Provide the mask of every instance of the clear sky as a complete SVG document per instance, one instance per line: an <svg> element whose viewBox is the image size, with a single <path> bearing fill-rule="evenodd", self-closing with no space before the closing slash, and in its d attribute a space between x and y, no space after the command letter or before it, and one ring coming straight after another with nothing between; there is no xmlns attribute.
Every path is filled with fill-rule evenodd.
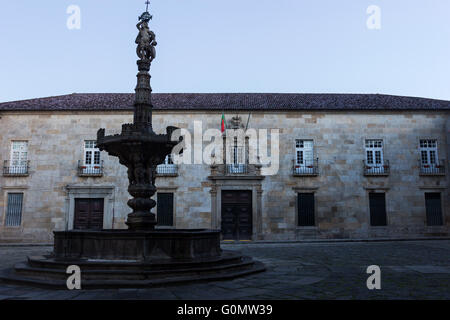
<svg viewBox="0 0 450 320"><path fill-rule="evenodd" d="M152 66L152 85L155 92L258 92L303 93L379 93L425 97L450 100L450 0L179 0L153 0L150 9L154 17L150 25L158 40L157 57ZM144 11L144 0L0 0L0 102L72 93L107 92L133 92L137 73L135 47L137 17ZM78 5L81 10L81 30L69 30L66 23L69 16L66 12L69 5ZM381 30L370 30L365 23L370 15L365 12L370 5L377 5L381 10Z"/></svg>

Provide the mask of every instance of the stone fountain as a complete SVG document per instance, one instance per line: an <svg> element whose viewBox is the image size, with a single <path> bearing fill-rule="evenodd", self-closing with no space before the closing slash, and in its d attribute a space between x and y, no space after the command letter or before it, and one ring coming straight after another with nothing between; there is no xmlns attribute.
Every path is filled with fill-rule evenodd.
<svg viewBox="0 0 450 320"><path fill-rule="evenodd" d="M123 124L121 134L106 136L105 129L100 129L97 134L97 144L100 149L119 159L120 163L128 168L129 193L133 198L127 202L132 211L127 218L128 230L75 230L54 232L54 249L52 254L46 256L28 257L28 260L0 273L0 280L7 282L63 289L67 287L67 268L73 264L81 268L81 285L83 289L95 288L148 287L197 281L224 280L264 271L264 266L260 263L233 251L222 251L220 245L220 230L193 229L179 230L156 229L157 221L155 214L151 211L157 204L151 197L158 191L155 186L156 168L180 141L171 141L171 135L178 128L168 127L165 134L157 134L152 129L152 108L150 78L150 66L155 57L156 36L149 28L148 24L152 17L149 13L147 3L147 11L140 16L137 26L139 33L137 39L138 70L133 123Z"/></svg>

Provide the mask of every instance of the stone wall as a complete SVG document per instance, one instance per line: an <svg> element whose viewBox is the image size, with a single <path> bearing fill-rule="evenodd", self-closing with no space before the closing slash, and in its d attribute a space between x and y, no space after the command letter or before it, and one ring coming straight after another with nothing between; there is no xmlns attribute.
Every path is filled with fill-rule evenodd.
<svg viewBox="0 0 450 320"><path fill-rule="evenodd" d="M317 238L411 237L450 234L449 175L428 177L420 176L418 165L419 154L418 147L420 138L438 138L439 159L445 159L448 173L450 150L450 113L438 112L404 112L400 113L384 112L288 112L272 113L253 112L248 127L259 129L280 129L280 166L278 174L261 180L261 233L257 237L263 240ZM83 158L83 140L95 140L98 128L107 128L107 134L120 132L121 124L133 121L131 112L98 113L34 112L23 113L2 112L0 122L0 160L9 160L11 140L28 140L29 144L30 175L26 177L0 177L0 242L51 242L53 230L63 230L69 227L71 189L90 187L94 190L114 190L105 198L108 202L104 228L124 228L126 216L131 210L125 205L128 198L126 169L120 166L117 160L102 152L102 158L105 162L105 174L100 178L86 178L77 176L77 162ZM158 178L157 185L161 192L175 192L175 227L180 228L209 228L220 219L220 211L212 211L210 169L208 165L179 166L179 176ZM159 112L154 113L154 130L161 133L170 125L193 130L193 120L203 121L203 130L212 128L220 129L221 112ZM363 175L364 139L384 139L384 158L390 161L391 173L386 177L367 177ZM294 139L314 139L314 157L318 157L320 174L316 177L293 177ZM296 192L314 192L316 199L316 227L296 227ZM386 192L388 227L370 227L369 220L368 193L373 190ZM424 192L442 192L445 227L426 227ZM4 227L7 193L15 191L25 193L22 225L18 227ZM240 112L245 123L249 114ZM227 118L236 115L227 113Z"/></svg>

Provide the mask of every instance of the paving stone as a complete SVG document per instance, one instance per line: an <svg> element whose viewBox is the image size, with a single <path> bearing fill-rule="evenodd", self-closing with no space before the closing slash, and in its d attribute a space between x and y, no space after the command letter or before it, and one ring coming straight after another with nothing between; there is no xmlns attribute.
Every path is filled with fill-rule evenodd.
<svg viewBox="0 0 450 320"><path fill-rule="evenodd" d="M237 250L266 263L267 272L228 281L219 281L207 283L198 283L158 288L138 289L62 291L58 292L33 288L0 284L0 299L74 299L91 300L114 299L190 299L194 300L243 299L280 299L284 300L301 299L437 299L450 300L450 240L420 241L369 243L298 243L227 245L227 250ZM0 267L5 268L25 260L27 255L39 255L50 251L45 247L2 247L0 251ZM367 275L366 267L373 264L380 265L382 276L382 290L368 290L366 286Z"/></svg>
<svg viewBox="0 0 450 320"><path fill-rule="evenodd" d="M436 266L428 265L424 265L426 266L406 266L406 268L411 269L418 272L427 274L444 273L450 273L450 267Z"/></svg>

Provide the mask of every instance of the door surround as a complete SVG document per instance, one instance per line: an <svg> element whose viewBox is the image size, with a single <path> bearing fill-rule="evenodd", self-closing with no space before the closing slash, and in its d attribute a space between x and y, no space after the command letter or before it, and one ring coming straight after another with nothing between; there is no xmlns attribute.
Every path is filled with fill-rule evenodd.
<svg viewBox="0 0 450 320"><path fill-rule="evenodd" d="M231 180L215 180L211 187L211 229L221 229L222 207L222 191L252 191L252 241L261 240L263 236L262 233L262 180L242 180L235 179Z"/></svg>

